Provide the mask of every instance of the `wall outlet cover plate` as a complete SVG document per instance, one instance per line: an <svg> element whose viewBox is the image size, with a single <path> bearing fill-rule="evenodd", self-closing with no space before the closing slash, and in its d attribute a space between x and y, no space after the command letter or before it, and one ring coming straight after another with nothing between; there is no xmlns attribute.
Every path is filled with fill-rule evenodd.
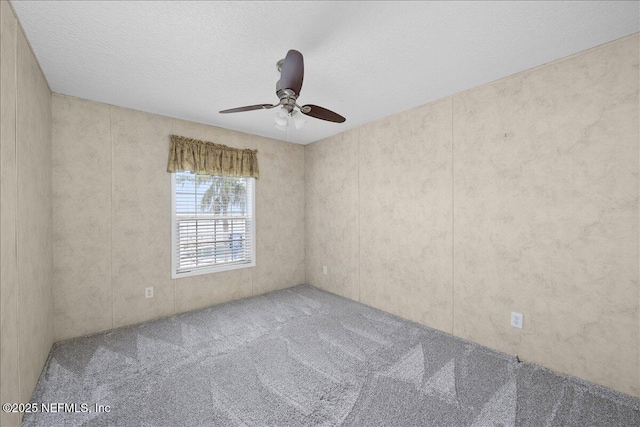
<svg viewBox="0 0 640 427"><path fill-rule="evenodd" d="M511 312L511 326L522 329L523 327L523 313Z"/></svg>

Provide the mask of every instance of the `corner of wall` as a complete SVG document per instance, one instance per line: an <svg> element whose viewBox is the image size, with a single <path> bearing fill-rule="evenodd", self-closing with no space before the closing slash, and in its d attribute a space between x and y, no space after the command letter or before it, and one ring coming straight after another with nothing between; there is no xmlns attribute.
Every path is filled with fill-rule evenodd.
<svg viewBox="0 0 640 427"><path fill-rule="evenodd" d="M53 258L52 243L51 120L52 97L50 89L10 3L3 0L0 5L2 23L1 27L0 72L1 87L0 94L1 161L2 189L0 196L2 236L0 275L2 279L2 306L10 300L11 310L2 310L1 361L3 376L0 389L3 402L23 402L28 401L49 355L54 339L52 269ZM17 425L22 417L1 413L0 420L1 425Z"/></svg>

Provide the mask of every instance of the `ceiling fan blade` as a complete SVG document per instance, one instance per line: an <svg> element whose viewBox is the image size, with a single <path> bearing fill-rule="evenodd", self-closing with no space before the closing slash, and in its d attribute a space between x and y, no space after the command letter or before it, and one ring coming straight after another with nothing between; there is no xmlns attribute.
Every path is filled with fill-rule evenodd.
<svg viewBox="0 0 640 427"><path fill-rule="evenodd" d="M293 91L298 95L300 94L304 75L304 66L303 57L301 53L295 50L289 50L284 60L281 70L280 87L283 89L289 89Z"/></svg>
<svg viewBox="0 0 640 427"><path fill-rule="evenodd" d="M332 111L322 107L309 104L311 105L306 105L301 108L302 113L312 117L327 121L338 123L342 123L346 121L344 117Z"/></svg>
<svg viewBox="0 0 640 427"><path fill-rule="evenodd" d="M256 104L258 105L253 105L249 106L234 108L221 111L219 113L223 114L250 111L254 110L267 109L273 108L279 105L279 104L274 105L268 104Z"/></svg>

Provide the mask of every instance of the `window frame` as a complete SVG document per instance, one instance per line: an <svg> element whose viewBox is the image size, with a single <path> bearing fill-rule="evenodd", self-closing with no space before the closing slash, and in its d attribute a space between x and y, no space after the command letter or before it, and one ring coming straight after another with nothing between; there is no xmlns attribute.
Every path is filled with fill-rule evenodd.
<svg viewBox="0 0 640 427"><path fill-rule="evenodd" d="M251 233L250 232L251 242L251 262L239 264L212 266L193 270L185 272L178 272L178 240L177 229L176 194L176 173L171 173L171 271L172 279L177 279L196 276L203 275L254 267L256 266L256 228L255 205L256 179L252 177L237 177L250 180L250 189L248 197L250 203Z"/></svg>

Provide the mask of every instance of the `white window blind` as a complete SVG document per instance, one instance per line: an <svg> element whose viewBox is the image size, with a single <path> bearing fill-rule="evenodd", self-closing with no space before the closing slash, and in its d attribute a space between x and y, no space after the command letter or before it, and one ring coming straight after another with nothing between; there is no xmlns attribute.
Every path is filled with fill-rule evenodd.
<svg viewBox="0 0 640 427"><path fill-rule="evenodd" d="M198 175L187 172L172 173L172 203L173 207L172 226L172 277L175 278L255 266L255 199L254 178L204 175Z"/></svg>

